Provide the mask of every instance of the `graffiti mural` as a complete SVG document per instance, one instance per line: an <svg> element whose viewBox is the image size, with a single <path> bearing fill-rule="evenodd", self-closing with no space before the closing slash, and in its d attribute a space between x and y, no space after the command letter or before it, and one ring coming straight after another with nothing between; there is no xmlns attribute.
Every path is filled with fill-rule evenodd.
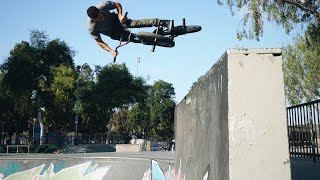
<svg viewBox="0 0 320 180"><path fill-rule="evenodd" d="M166 162L154 160L146 161L141 161L129 166L118 164L119 160L112 160L100 160L98 161L90 160L90 162L80 162L78 163L66 160L50 161L43 162L29 161L33 163L28 163L29 160L19 161L11 161L1 162L0 167L0 180L62 180L66 179L71 180L90 180L115 179L120 172L123 172L121 176L117 179L128 179L128 177L133 179L152 180L185 180L185 176L181 172L181 160L177 170L176 169L172 162ZM140 169L139 164L145 167ZM131 174L133 170L136 174ZM148 168L146 172L144 168ZM130 171L127 171L129 167Z"/></svg>
<svg viewBox="0 0 320 180"><path fill-rule="evenodd" d="M152 161L151 166L151 170L150 168L145 172L143 177L142 180L185 180L185 177L186 176L182 175L180 167L181 167L181 160L180 162L178 171L176 171L174 166L170 163L169 164L168 171L164 173L162 169L160 167L157 161L153 160Z"/></svg>
<svg viewBox="0 0 320 180"><path fill-rule="evenodd" d="M97 168L97 164L94 164L90 162L86 163L80 164L66 168L62 168L62 166L58 165L56 169L54 165L54 164L51 163L49 167L45 168L46 164L43 164L37 167L35 167L31 169L11 174L6 177L2 174L0 172L0 180L12 180L16 179L31 180L49 180L74 179L81 180L98 179L102 179L107 173L111 167L112 166L101 167Z"/></svg>

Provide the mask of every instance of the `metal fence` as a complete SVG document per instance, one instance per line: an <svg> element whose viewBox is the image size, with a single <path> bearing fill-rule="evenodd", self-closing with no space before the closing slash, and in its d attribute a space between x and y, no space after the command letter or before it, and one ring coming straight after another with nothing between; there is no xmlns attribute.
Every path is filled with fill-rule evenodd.
<svg viewBox="0 0 320 180"><path fill-rule="evenodd" d="M49 135L45 136L44 143L45 144L58 145L58 146L70 144L105 144L107 139L107 135L97 134L88 135L86 134L83 135L79 134L78 137L75 135ZM23 145L29 144L27 145L35 145L39 144L40 140L40 137L36 137L34 138L26 136L21 135L17 140L15 136L14 135L11 139L7 136L3 135L0 141L0 145L12 145L16 144Z"/></svg>
<svg viewBox="0 0 320 180"><path fill-rule="evenodd" d="M314 163L315 162L320 159L320 149L319 145L320 141L320 100L316 100L318 101L314 101L290 107L287 108L288 129L289 145L290 153L291 157L312 158Z"/></svg>

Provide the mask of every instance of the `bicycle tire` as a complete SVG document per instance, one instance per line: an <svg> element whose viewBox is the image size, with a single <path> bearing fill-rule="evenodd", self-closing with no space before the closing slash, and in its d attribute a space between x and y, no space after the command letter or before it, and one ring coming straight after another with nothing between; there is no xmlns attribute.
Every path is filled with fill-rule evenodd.
<svg viewBox="0 0 320 180"><path fill-rule="evenodd" d="M177 36L186 34L193 33L201 31L202 27L198 25L190 25L186 26L177 26L173 27L170 33Z"/></svg>
<svg viewBox="0 0 320 180"><path fill-rule="evenodd" d="M174 47L175 46L175 42L171 39L172 40L168 41L157 40L155 43L156 46L166 47L170 48L168 47Z"/></svg>
<svg viewBox="0 0 320 180"><path fill-rule="evenodd" d="M154 44L158 46L167 47L174 47L175 43L173 39L172 38L163 36L158 34L147 32L138 32L137 35L144 44L149 45L154 45ZM157 40L154 42L155 38Z"/></svg>
<svg viewBox="0 0 320 180"><path fill-rule="evenodd" d="M138 37L149 38L165 39L168 38L163 36L162 35L149 32L138 32L137 35Z"/></svg>

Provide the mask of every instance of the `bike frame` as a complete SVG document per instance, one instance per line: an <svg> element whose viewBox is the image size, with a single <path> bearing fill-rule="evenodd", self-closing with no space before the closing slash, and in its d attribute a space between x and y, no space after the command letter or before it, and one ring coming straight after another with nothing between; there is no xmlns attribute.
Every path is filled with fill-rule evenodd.
<svg viewBox="0 0 320 180"><path fill-rule="evenodd" d="M118 55L118 48L119 48L126 45L130 42L130 40L132 33L130 30L128 30L130 34L129 33L128 41L123 42L122 39L123 35L123 31L120 38L120 42L118 46L115 48L115 51ZM114 58L113 62L116 62L117 54Z"/></svg>
<svg viewBox="0 0 320 180"><path fill-rule="evenodd" d="M158 26L154 34L160 35L164 37L173 39L180 35L177 35L169 31L164 31L162 26ZM128 39L128 41L122 41L124 32L123 30L120 38L120 42L119 44L115 49L116 53L118 54L118 49L126 45L130 42L131 37L133 33L129 30L130 29L123 24L124 30L128 31L130 33ZM158 38L154 38L151 51L154 52L155 50L157 39ZM185 18L182 19L183 23L183 27L186 28L186 25ZM172 25L171 29L175 28L174 27L174 22L172 19ZM114 58L113 62L115 63L116 62L117 54ZM128 13L128 12L126 12L125 15L126 18ZM142 39L141 41L141 43L145 44ZM159 31L161 31L161 34L159 34ZM149 43L148 45L150 45Z"/></svg>

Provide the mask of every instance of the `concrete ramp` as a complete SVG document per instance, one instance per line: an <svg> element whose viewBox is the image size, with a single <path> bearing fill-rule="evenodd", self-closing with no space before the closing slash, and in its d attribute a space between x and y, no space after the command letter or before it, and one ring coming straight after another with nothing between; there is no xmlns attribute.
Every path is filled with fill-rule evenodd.
<svg viewBox="0 0 320 180"><path fill-rule="evenodd" d="M290 163L287 136L287 127L285 109L285 103L281 49L228 49L219 60L202 78L184 99L177 105L175 113L175 126L176 146L175 165L185 179L236 180L266 180L275 179L290 180Z"/></svg>
<svg viewBox="0 0 320 180"><path fill-rule="evenodd" d="M52 180L105 180L150 180L151 178L155 180L174 179L174 167L172 167L173 161L173 152L155 152L119 153L113 152L111 153L93 153L71 154L20 154L19 156L15 155L0 155L0 179L11 180L32 180L39 179Z"/></svg>

